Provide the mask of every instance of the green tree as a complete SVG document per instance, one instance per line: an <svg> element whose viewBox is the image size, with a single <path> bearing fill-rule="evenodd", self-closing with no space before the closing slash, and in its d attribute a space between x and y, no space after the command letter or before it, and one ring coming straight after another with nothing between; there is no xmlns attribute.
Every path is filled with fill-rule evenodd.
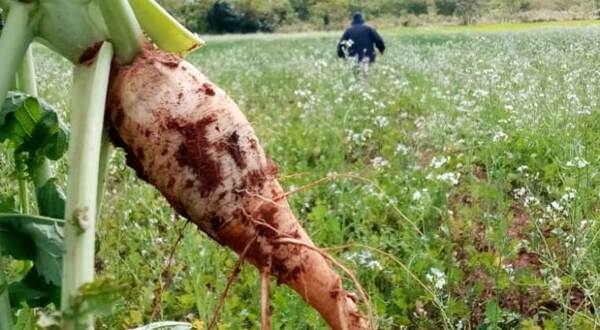
<svg viewBox="0 0 600 330"><path fill-rule="evenodd" d="M435 3L436 13L439 15L447 16L451 16L455 14L457 9L457 0L435 0L434 5Z"/></svg>
<svg viewBox="0 0 600 330"><path fill-rule="evenodd" d="M427 2L424 0L408 0L405 5L406 9L407 12L411 14L418 15L423 15L428 13L428 9Z"/></svg>
<svg viewBox="0 0 600 330"><path fill-rule="evenodd" d="M314 0L290 0L290 4L293 9L296 16L296 17L302 21L307 21L310 19L311 13L311 8L314 4Z"/></svg>
<svg viewBox="0 0 600 330"><path fill-rule="evenodd" d="M481 14L482 6L482 0L456 0L456 14L461 17L464 25L468 25L473 23L476 18Z"/></svg>

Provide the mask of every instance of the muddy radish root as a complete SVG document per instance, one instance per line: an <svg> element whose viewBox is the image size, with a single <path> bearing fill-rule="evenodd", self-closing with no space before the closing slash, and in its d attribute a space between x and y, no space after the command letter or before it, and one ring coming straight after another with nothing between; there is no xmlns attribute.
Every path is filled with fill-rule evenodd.
<svg viewBox="0 0 600 330"><path fill-rule="evenodd" d="M239 254L249 245L244 258L260 269L268 268L271 274L297 292L320 313L332 329L368 329L367 322L360 312L352 295L343 289L340 278L326 258L315 249L311 240L294 216L276 178L278 168L265 154L250 124L231 99L191 65L177 56L147 47L130 66L116 67L111 77L107 115L113 142L126 150L128 164L135 169L139 177L156 186L176 210L221 244L230 247ZM292 239L303 244L280 243L282 238Z"/></svg>

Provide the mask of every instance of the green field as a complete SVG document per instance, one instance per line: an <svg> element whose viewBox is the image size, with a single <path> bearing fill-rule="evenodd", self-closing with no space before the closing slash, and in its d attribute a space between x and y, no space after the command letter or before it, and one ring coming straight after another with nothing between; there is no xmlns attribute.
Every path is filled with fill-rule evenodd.
<svg viewBox="0 0 600 330"><path fill-rule="evenodd" d="M208 38L208 44L188 59L233 97L250 120L267 152L279 165L281 183L290 191L329 176L324 182L291 195L290 204L314 241L322 247L342 247L331 252L354 271L370 296L380 329L597 329L600 319L595 312L600 302L600 103L600 26L569 27L558 24L532 30L480 33L500 30L497 26L480 27L468 33L458 28L383 32L389 48L365 81L356 78L350 65L335 59L336 34ZM97 272L128 286L115 315L98 320L99 329L122 329L148 323L156 304L156 319L192 321L202 330L211 318L237 257L177 217L162 197L127 168L121 151L113 158L97 236ZM226 298L218 329L260 329L260 277L253 267L245 266ZM294 292L273 282L272 322L275 329L326 329L324 323ZM41 95L67 113L71 67L40 47L36 49ZM12 161L7 153L0 153L0 193L17 194L11 177ZM169 256L181 230L184 234L169 268ZM171 283L157 305L155 296L165 282Z"/></svg>

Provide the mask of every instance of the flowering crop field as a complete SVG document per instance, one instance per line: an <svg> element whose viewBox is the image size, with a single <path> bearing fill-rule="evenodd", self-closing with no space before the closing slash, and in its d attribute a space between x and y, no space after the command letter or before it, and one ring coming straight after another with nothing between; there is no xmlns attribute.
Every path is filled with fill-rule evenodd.
<svg viewBox="0 0 600 330"><path fill-rule="evenodd" d="M364 79L354 74L350 65L335 58L337 35L323 34L283 37L210 38L206 46L188 58L235 99L250 120L270 156L278 163L280 179L289 192L291 205L314 241L353 270L370 296L380 329L596 329L600 320L595 312L600 301L600 103L600 27L489 33L383 33L389 49ZM161 319L191 321L199 329L207 328L237 257L177 217L156 190L137 179L119 151L113 160L97 236L97 271L127 286L115 315L98 320L99 329L122 329ZM260 329L260 276L254 268L244 266L226 297L218 329ZM326 329L324 323L294 292L273 282L271 319L275 329ZM41 95L67 113L70 86L68 65L40 47L36 49ZM15 194L16 188L8 184L13 164L6 153L0 153L0 192Z"/></svg>

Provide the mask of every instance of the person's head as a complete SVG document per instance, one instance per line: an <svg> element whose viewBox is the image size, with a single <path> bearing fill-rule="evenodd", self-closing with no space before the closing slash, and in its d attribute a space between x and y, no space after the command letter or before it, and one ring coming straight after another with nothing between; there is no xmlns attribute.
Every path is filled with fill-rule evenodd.
<svg viewBox="0 0 600 330"><path fill-rule="evenodd" d="M352 24L360 24L364 23L364 19L361 12L357 11L354 11L352 15Z"/></svg>

